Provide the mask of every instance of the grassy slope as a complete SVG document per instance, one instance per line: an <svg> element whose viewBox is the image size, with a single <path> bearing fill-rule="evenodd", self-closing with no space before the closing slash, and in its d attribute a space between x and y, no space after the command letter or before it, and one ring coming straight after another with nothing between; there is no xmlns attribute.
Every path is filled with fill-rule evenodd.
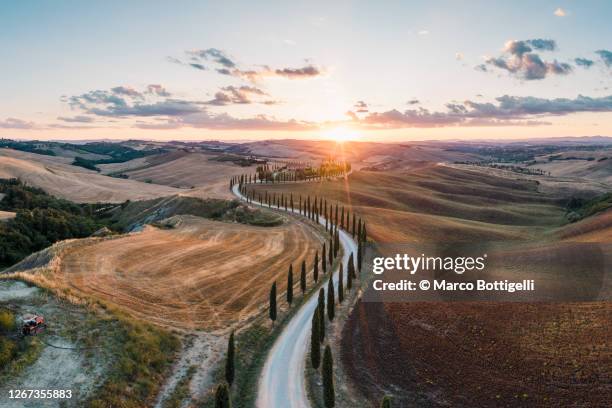
<svg viewBox="0 0 612 408"><path fill-rule="evenodd" d="M609 378L610 349L605 342L605 322L612 311L608 302L577 305L549 305L545 309L529 304L433 304L399 303L389 304L361 303L348 321L343 338L343 362L353 381L371 403L376 404L384 393L393 393L400 404L471 406L478 404L485 406L541 406L547 404L564 405L587 401L593 404L601 403L610 389L602 388L605 378ZM563 199L537 192L537 183L486 176L479 173L429 165L409 173L358 172L351 175L348 183L341 181L312 185L259 186L260 189L317 195L340 202L350 207L367 221L369 236L380 242L466 241L507 240L544 240L552 245L562 234L576 236L588 232L591 240L603 237L610 231L610 213L601 214L596 222L588 219L565 227Z"/></svg>

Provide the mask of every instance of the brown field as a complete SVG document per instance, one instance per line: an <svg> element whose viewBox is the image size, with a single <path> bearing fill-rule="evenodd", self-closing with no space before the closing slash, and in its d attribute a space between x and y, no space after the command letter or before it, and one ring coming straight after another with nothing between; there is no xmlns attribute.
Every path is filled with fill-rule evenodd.
<svg viewBox="0 0 612 408"><path fill-rule="evenodd" d="M475 171L451 168L430 163L409 170L389 172L358 171L352 174L347 181L343 180L305 185L267 185L254 187L261 190L291 192L295 195L320 195L333 202L338 201L368 221L368 234L377 241L386 242L461 241L482 240L528 239L562 222L564 212L557 197L537 192L537 184L532 181L493 177Z"/></svg>
<svg viewBox="0 0 612 408"><path fill-rule="evenodd" d="M228 187L228 181L232 176L254 172L254 167L242 167L230 162L221 162L210 160L216 156L206 154L196 153L174 152L168 155L154 156L147 162L147 166L137 169L124 171L124 174L128 175L130 179L141 181L148 181L157 184L180 188L191 189L184 194L191 196L221 198L233 198Z"/></svg>
<svg viewBox="0 0 612 408"><path fill-rule="evenodd" d="M550 173L554 176L561 177L580 177L606 184L612 188L612 148L608 148L595 151L567 151L557 155L560 160L549 161L549 156L536 157L537 162L529 167L540 169Z"/></svg>
<svg viewBox="0 0 612 408"><path fill-rule="evenodd" d="M353 385L375 406L385 394L393 395L395 407L434 407L438 406L479 407L603 406L612 396L612 343L608 327L612 314L612 304L608 302L572 304L486 303L376 303L360 302L349 318L343 331L341 358ZM520 255L524 261L536 257L540 264L547 256L557 260L554 250L572 259L571 242L601 242L609 266L612 254L609 248L612 210L565 226L563 199L558 190L543 189L535 180L507 174L500 175L469 169L421 163L398 170L383 172L359 171L352 174L347 180L305 185L256 186L260 189L317 195L342 203L367 221L369 238L382 243L522 241L527 242L534 240L547 246L540 255L536 250ZM542 271L554 283L554 271ZM609 291L612 282L601 282Z"/></svg>
<svg viewBox="0 0 612 408"><path fill-rule="evenodd" d="M64 251L54 277L59 284L72 287L85 294L116 305L135 316L160 325L184 329L222 329L249 318L266 305L271 283L277 279L279 294L286 289L286 273L289 263L293 262L294 268L304 259L311 263L322 242L315 231L301 223L290 221L280 227L260 227L212 221L192 216L179 216L172 219L178 223L175 229L159 229L147 226L143 232L109 240L101 240Z"/></svg>
<svg viewBox="0 0 612 408"><path fill-rule="evenodd" d="M394 406L522 407L604 407L612 397L612 354L609 324L612 314L612 302L574 304L460 303L360 303L344 328L342 343L342 360L354 380L354 385L374 403L386 393L394 395Z"/></svg>
<svg viewBox="0 0 612 408"><path fill-rule="evenodd" d="M143 200L180 193L185 190L176 189L171 187L149 184L136 181L109 177L80 167L69 165L72 159L21 152L9 149L0 149L0 178L18 178L28 184L42 189L50 194L76 202L122 202L126 200Z"/></svg>
<svg viewBox="0 0 612 408"><path fill-rule="evenodd" d="M343 159L360 166L359 162L370 163L383 162L391 160L412 161L429 161L434 162L475 160L477 156L456 151L449 151L442 145L429 144L425 142L421 143L392 144L369 142L348 142L340 143L324 140L317 141L289 140L268 140L242 144L242 149L245 153L274 158L283 158L297 160L309 160L316 161L325 159L331 156L337 159Z"/></svg>

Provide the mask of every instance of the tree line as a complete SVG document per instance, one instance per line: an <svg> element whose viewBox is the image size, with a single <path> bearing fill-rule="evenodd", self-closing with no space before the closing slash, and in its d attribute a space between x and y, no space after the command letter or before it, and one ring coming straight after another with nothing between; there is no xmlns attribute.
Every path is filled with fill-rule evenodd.
<svg viewBox="0 0 612 408"><path fill-rule="evenodd" d="M262 165L257 167L254 173L235 176L230 179L230 189L237 184L241 185L259 183L283 183L303 181L316 181L334 177L345 176L351 169L351 163L341 161L327 160L316 167L312 166L304 167L284 165L285 166L273 165Z"/></svg>

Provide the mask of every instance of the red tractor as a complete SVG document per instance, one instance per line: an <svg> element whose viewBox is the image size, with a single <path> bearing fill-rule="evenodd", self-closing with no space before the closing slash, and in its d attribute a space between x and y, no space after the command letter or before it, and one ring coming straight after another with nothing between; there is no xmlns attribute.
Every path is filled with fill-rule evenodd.
<svg viewBox="0 0 612 408"><path fill-rule="evenodd" d="M22 317L22 334L25 336L30 335L34 335L38 334L43 331L46 326L45 321L43 316L37 315L29 314Z"/></svg>

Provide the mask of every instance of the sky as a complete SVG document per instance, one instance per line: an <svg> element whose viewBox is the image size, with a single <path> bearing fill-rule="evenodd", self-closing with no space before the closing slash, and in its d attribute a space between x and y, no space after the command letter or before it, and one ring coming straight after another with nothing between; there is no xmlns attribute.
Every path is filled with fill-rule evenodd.
<svg viewBox="0 0 612 408"><path fill-rule="evenodd" d="M0 138L81 140L85 139L238 140L294 138L402 141L433 139L488 139L604 135L612 136L612 1L379 1L310 1L306 2L200 1L160 2L150 1L29 1L0 3Z"/></svg>

